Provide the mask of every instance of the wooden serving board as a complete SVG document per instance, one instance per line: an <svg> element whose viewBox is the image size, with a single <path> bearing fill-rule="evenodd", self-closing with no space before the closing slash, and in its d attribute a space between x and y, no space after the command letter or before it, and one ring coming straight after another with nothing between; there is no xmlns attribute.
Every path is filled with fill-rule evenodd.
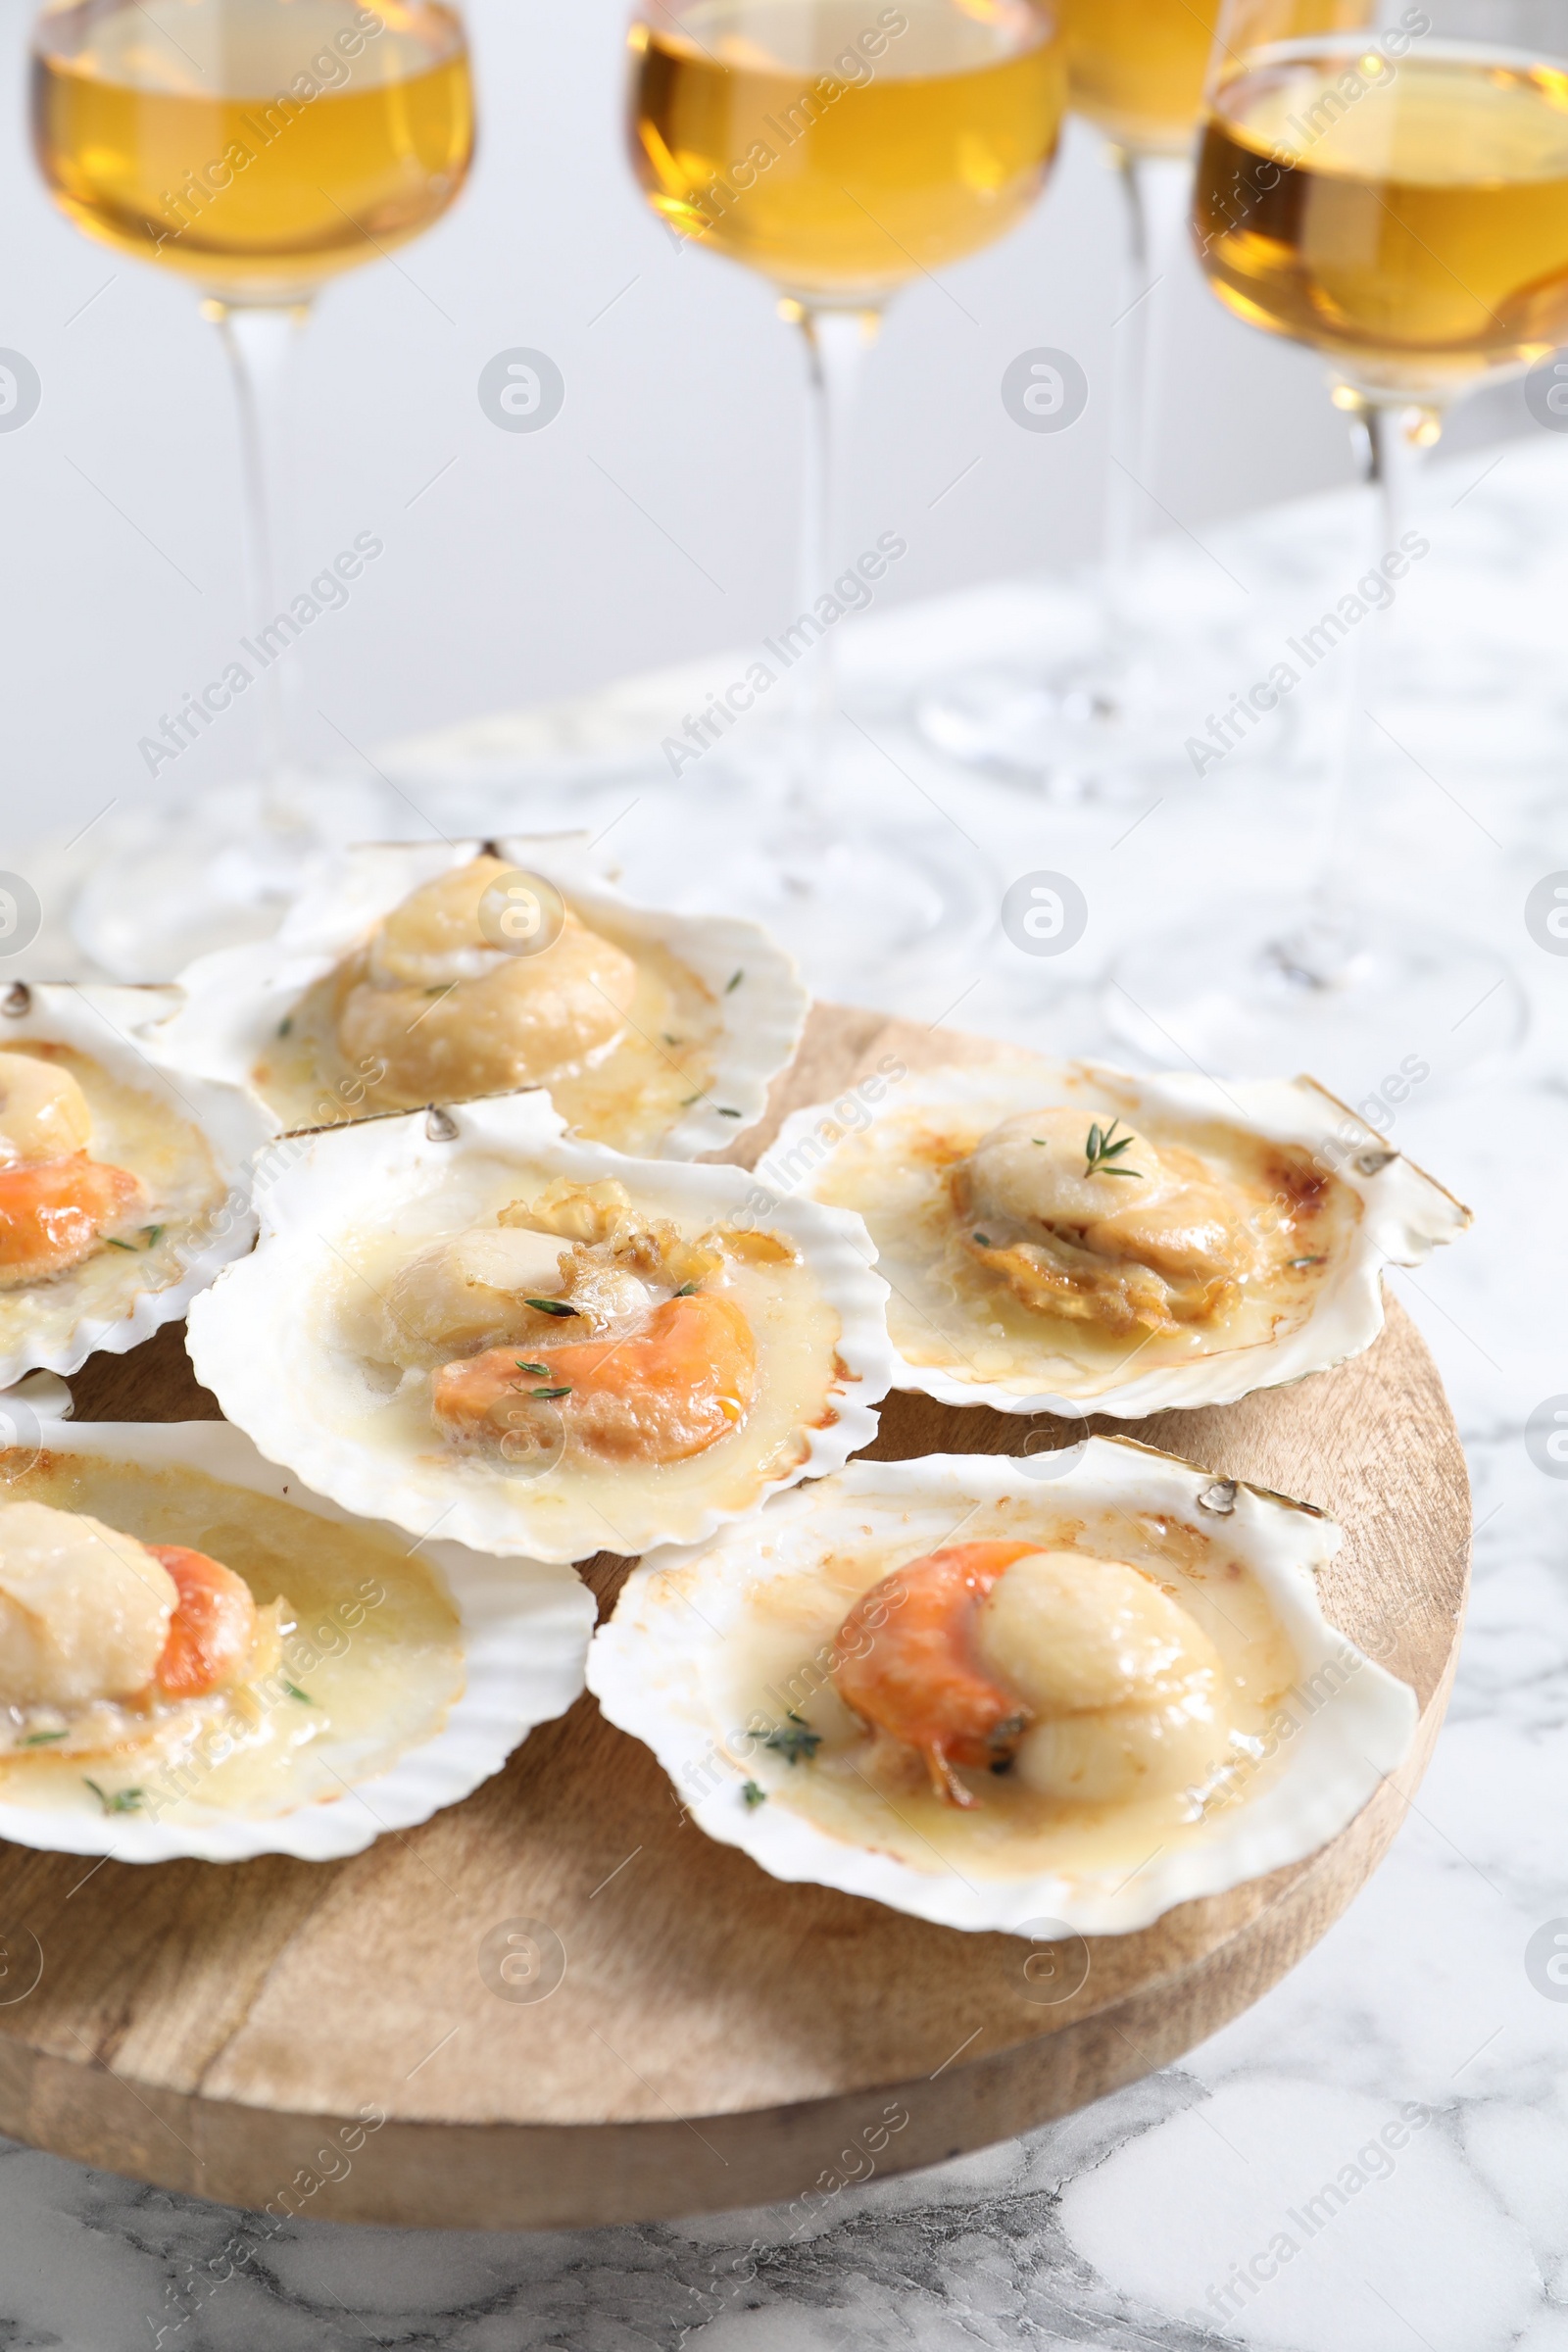
<svg viewBox="0 0 1568 2352"><path fill-rule="evenodd" d="M1337 1840L1310 1859L1222 1896L1186 1904L1144 1933L1057 1952L1004 1936L958 1934L825 1888L781 1885L688 1823L653 1757L582 1699L465 1803L342 1863L124 1866L0 1845L0 2129L19 2139L138 2179L238 2206L342 2221L497 2228L605 2224L807 2197L803 2218L845 2178L924 2165L1059 2116L1170 2061L1254 2001L1325 1933L1384 1854L1427 1761L1446 1706L1466 1588L1470 1523L1465 1464L1437 1373L1416 1331L1393 1301L1382 1340L1355 1363L1229 1408L1162 1415L1132 1428L1145 1441L1328 1508L1348 1533L1321 1592L1330 1618L1418 1690L1423 1712L1413 1759ZM889 1053L913 1065L989 1056L985 1043L821 1007L763 1122L732 1154L753 1158L790 1107L832 1097ZM176 1329L125 1357L96 1357L74 1384L81 1418L217 1418L216 1402L195 1385ZM891 1396L874 1453L1019 1452L1032 1433L1067 1427ZM497 1942L520 1920L560 1937L565 1975L547 1998L524 2002L493 1992ZM605 1556L587 1572L608 1609L627 1564ZM3 1996L31 1974L35 1938L43 1974L24 1998Z"/></svg>

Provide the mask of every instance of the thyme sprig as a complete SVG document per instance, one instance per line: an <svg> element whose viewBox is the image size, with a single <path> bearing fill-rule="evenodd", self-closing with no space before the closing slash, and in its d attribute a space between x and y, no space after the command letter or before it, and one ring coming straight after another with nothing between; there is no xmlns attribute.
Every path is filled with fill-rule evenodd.
<svg viewBox="0 0 1568 2352"><path fill-rule="evenodd" d="M95 1781L84 1776L85 1784L99 1799L103 1812L108 1815L141 1810L143 1805L143 1791L134 1788L108 1792Z"/></svg>
<svg viewBox="0 0 1568 2352"><path fill-rule="evenodd" d="M803 1760L811 1761L823 1736L811 1730L794 1710L788 1710L786 1725L777 1727L763 1741L764 1747L782 1755L792 1767Z"/></svg>
<svg viewBox="0 0 1568 2352"><path fill-rule="evenodd" d="M1085 1147L1086 1158L1085 1177L1099 1174L1142 1180L1142 1172L1114 1164L1119 1155L1131 1148L1135 1139L1130 1134L1112 1142L1120 1120L1116 1117L1102 1130L1097 1121L1091 1125Z"/></svg>

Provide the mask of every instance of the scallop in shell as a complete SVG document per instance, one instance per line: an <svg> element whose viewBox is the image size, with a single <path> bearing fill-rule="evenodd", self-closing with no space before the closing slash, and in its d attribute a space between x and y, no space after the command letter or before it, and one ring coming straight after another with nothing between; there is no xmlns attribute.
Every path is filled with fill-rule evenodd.
<svg viewBox="0 0 1568 2352"><path fill-rule="evenodd" d="M184 1855L221 1863L275 1852L319 1861L359 1852L383 1832L410 1829L490 1778L535 1725L563 1713L579 1693L595 1607L570 1570L474 1552L441 1535L416 1548L380 1520L355 1518L265 1460L239 1430L222 1425L44 1425L35 1444L0 1451L0 1838L30 1846L148 1863ZM169 1599L187 1595L192 1561L243 1602L245 1646L218 1681L171 1669Z"/></svg>
<svg viewBox="0 0 1568 2352"><path fill-rule="evenodd" d="M198 1375L262 1450L348 1508L388 1517L421 1537L432 1528L477 1547L561 1562L703 1537L778 1488L837 1467L871 1438L891 1368L879 1277L859 1219L802 1200L758 1214L763 1197L741 1169L636 1160L568 1139L547 1096L534 1093L280 1139L257 1165L260 1247L192 1309L188 1338Z"/></svg>
<svg viewBox="0 0 1568 2352"><path fill-rule="evenodd" d="M182 1002L178 989L14 983L0 995L0 1388L36 1368L71 1375L95 1351L124 1352L181 1314L221 1266L249 1249L255 1229L247 1193L248 1157L270 1133L262 1105L243 1088L169 1070L162 1058L156 1029Z"/></svg>
<svg viewBox="0 0 1568 2352"><path fill-rule="evenodd" d="M1097 1411L1124 1417L1223 1402L1331 1367L1369 1347L1383 1326L1382 1269L1418 1263L1470 1223L1470 1212L1314 1081L1232 1083L1192 1076L1139 1076L1089 1062L1054 1062L1011 1052L988 1062L908 1074L853 1129L833 1105L797 1110L757 1167L759 1180L863 1215L891 1288L888 1324L899 1362L894 1383L954 1404L983 1404L1011 1413Z"/></svg>
<svg viewBox="0 0 1568 2352"><path fill-rule="evenodd" d="M360 847L333 864L292 909L275 939L204 956L181 976L189 1001L165 1034L165 1051L184 1068L255 1087L282 1130L318 1126L430 1102L476 1099L543 1085L576 1133L630 1152L683 1160L723 1146L761 1113L769 1081L791 1058L808 1005L792 962L760 926L737 918L661 913L636 906L592 870L585 834L550 838Z"/></svg>
<svg viewBox="0 0 1568 2352"><path fill-rule="evenodd" d="M1037 1934L1044 1919L1094 1936L1139 1931L1176 1904L1224 1890L1306 1856L1343 1831L1409 1751L1419 1715L1414 1692L1358 1651L1324 1619L1312 1578L1340 1547L1340 1530L1315 1510L1122 1440L1092 1439L1060 1457L944 1456L854 1465L691 1548L655 1555L634 1570L591 1647L587 1680L608 1719L651 1746L697 1824L780 1879L826 1885L956 1929Z"/></svg>

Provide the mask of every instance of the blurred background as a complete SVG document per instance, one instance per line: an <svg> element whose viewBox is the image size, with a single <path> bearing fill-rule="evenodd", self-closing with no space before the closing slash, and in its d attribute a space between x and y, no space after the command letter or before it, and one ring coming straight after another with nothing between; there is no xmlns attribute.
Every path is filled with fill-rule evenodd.
<svg viewBox="0 0 1568 2352"><path fill-rule="evenodd" d="M793 613L802 363L761 279L676 242L635 191L622 147L624 0L466 0L480 109L479 163L454 213L418 243L327 288L297 355L277 587L289 598L365 530L386 550L291 658L306 664L304 750L321 760L445 723L584 693L618 676L754 642ZM6 607L1 854L144 801L155 789L136 746L190 691L220 672L246 627L234 415L221 350L181 280L84 241L45 197L24 136L25 54L32 5L3 0L0 102L14 134L0 144L7 252L0 300L0 343L30 359L43 383L38 414L0 443ZM879 591L879 609L993 578L1088 563L1099 550L1105 460L1105 379L1119 286L1120 199L1095 133L1073 119L1055 178L1020 231L940 279L917 279L888 317L847 458L842 544L855 549L897 529L910 550ZM1212 301L1186 247L1157 294L1164 358L1153 491L1175 531L1351 478L1347 437L1315 356L1247 330ZM1090 410L1068 433L1019 433L998 398L1002 370L1019 351L1045 343L1071 351L1089 373ZM476 381L498 350L542 348L564 371L566 404L544 432L503 433L480 411ZM166 782L183 792L251 772L255 716L241 706L186 753ZM1445 446L1462 452L1524 427L1522 389L1509 382L1465 404Z"/></svg>

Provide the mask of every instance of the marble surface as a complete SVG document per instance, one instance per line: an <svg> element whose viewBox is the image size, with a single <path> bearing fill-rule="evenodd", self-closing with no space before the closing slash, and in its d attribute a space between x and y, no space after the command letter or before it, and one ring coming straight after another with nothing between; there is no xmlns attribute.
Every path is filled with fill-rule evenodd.
<svg viewBox="0 0 1568 2352"><path fill-rule="evenodd" d="M1568 862L1568 722L1560 654L1568 613L1568 447L1547 436L1430 473L1422 503L1434 556L1408 598L1383 714L1396 738L1358 810L1368 890L1451 918L1509 956L1532 1004L1530 1036L1508 1065L1460 1089L1436 1072L1397 1111L1397 1141L1476 1207L1474 1235L1397 1288L1442 1361L1477 1483L1477 1582L1457 1693L1430 1774L1387 1863L1317 1949L1257 2007L1172 2068L1064 2123L936 2171L850 2187L801 2228L775 2210L641 2229L508 2237L336 2229L324 2189L320 2218L281 2230L13 2147L0 2152L0 2344L7 2352L288 2351L372 2345L496 2352L559 2345L576 2352L829 2352L906 2346L1276 2347L1285 2352L1568 2352L1568 1471L1544 1443L1556 1399L1568 1407L1568 1287L1559 1172L1568 1156L1568 959L1530 932L1530 891ZM996 933L961 965L902 983L899 1008L1058 1048L1104 1050L1101 980L1118 945L1176 912L1202 913L1299 871L1328 710L1303 707L1199 783L1179 753L1132 806L1057 805L926 765L917 772L1008 877L1048 864L1079 878L1094 918L1080 946L1044 969ZM1154 553L1149 599L1182 617L1172 660L1247 686L1269 652L1363 569L1350 502L1336 498ZM954 644L1028 640L1071 611L1060 591L1014 588L875 620L855 650L851 688L886 711ZM518 763L565 735L503 721L402 753L399 781L439 823L493 786L541 808L551 794ZM633 737L685 688L643 681L619 708L565 722ZM1379 1073L1334 1072L1352 1091Z"/></svg>

